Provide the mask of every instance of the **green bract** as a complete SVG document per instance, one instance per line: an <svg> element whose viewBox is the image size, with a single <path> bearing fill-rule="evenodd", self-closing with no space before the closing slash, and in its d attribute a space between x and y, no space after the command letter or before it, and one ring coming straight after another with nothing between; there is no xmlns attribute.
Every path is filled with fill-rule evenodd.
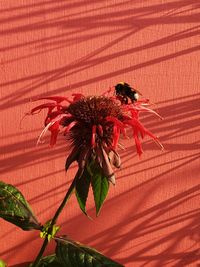
<svg viewBox="0 0 200 267"><path fill-rule="evenodd" d="M0 258L0 267L7 267L6 263L2 260Z"/></svg>
<svg viewBox="0 0 200 267"><path fill-rule="evenodd" d="M42 231L40 233L40 237L42 238L46 238L46 236L49 242L53 237L54 239L54 237L58 231L59 231L60 227L55 225L51 226L51 220L47 222L43 227ZM53 227L52 228L52 229L49 228Z"/></svg>
<svg viewBox="0 0 200 267"><path fill-rule="evenodd" d="M86 203L88 195L90 184L92 187L96 210L96 214L98 215L106 197L108 193L109 187L109 183L108 179L104 174L102 169L99 165L95 160L90 160L87 164L82 175L76 183L76 196L80 207L82 211L86 214Z"/></svg>

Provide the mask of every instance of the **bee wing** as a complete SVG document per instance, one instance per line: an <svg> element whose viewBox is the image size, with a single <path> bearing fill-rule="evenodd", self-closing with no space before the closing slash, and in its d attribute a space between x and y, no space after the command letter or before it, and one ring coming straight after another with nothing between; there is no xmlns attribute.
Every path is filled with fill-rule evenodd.
<svg viewBox="0 0 200 267"><path fill-rule="evenodd" d="M139 95L143 96L142 93L138 90L134 88L131 88L139 94Z"/></svg>
<svg viewBox="0 0 200 267"><path fill-rule="evenodd" d="M144 96L142 94L139 90L132 87L130 87L130 88L141 96Z"/></svg>

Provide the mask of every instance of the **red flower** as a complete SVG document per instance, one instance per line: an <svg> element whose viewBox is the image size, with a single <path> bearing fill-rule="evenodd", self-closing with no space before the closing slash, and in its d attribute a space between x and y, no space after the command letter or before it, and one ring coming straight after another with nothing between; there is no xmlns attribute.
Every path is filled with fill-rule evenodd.
<svg viewBox="0 0 200 267"><path fill-rule="evenodd" d="M72 146L72 150L66 161L66 170L73 161L77 160L80 168L84 168L85 164L91 157L97 161L107 178L114 184L115 184L114 172L112 166L119 168L120 166L120 158L116 150L117 150L118 144L121 134L126 135L126 129L131 127L137 151L140 157L142 153L140 138L144 138L145 134L149 136L162 148L163 148L158 139L158 138L145 128L139 120L139 112L150 112L155 114L160 117L156 112L147 107L149 101L145 100L141 100L130 104L123 104L115 97L106 96L106 93L102 96L89 96L87 97L81 94L73 94L73 100L69 100L68 98L59 96L42 98L41 99L51 100L52 102L40 105L31 110L30 114L34 114L43 109L47 109L47 115L45 119L45 127L38 139L38 143L40 143L43 136L49 130L51 133L50 145L53 146L56 142L58 134L62 128L65 134L71 142ZM66 104L62 105L64 101Z"/></svg>

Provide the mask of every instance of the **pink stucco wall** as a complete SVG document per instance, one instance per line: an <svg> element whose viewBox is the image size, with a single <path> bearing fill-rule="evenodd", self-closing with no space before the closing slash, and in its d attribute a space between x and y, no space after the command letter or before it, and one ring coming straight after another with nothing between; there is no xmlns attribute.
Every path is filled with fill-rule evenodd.
<svg viewBox="0 0 200 267"><path fill-rule="evenodd" d="M200 228L199 207L199 91L200 5L197 0L150 0L137 1L103 0L99 1L77 0L73 1L33 0L7 0L0 3L1 64L0 68L1 78L0 101L1 113L0 139L1 153L0 168L1 180L16 185L25 195L42 223L50 218L64 195L68 185L75 172L75 166L71 169L69 175L65 175L64 167L66 152L64 138L60 136L58 144L53 150L48 147L48 142L36 147L36 141L42 127L44 113L31 117L26 117L20 129L20 118L35 105L28 100L39 95L69 95L74 92L81 92L85 94L99 94L119 81L124 80L139 89L145 97L149 98L156 104L155 108L164 118L163 122L151 116L145 116L142 122L158 136L166 149L163 153L148 138L143 141L144 154L141 159L137 157L133 143L126 140L127 150L121 152L123 166L117 173L117 184L111 190L99 217L95 219L92 194L89 198L88 209L94 220L88 220L81 212L73 195L58 222L62 225L61 233L66 233L73 238L94 247L128 267L143 266L155 267L168 266L197 266L199 259ZM8 262L9 266L34 259L42 242L37 232L25 232L0 219L0 257ZM53 244L48 247L46 253L51 253Z"/></svg>

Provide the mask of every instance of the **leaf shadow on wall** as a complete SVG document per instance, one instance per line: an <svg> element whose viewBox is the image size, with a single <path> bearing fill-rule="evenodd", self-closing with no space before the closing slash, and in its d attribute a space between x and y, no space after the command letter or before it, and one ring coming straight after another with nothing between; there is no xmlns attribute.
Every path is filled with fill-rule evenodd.
<svg viewBox="0 0 200 267"><path fill-rule="evenodd" d="M66 36L71 36L68 31L74 29L77 34L77 29L84 33L81 40L76 36L74 42L78 44L83 41L84 42L90 41L92 38L103 37L106 29L105 18L109 19L109 26L112 30L107 34L112 35L118 27L118 32L122 32L121 36L112 38L110 42L67 65L56 69L46 70L44 72L24 77L0 84L4 87L11 85L18 85L29 82L13 93L3 98L4 104L2 101L1 109L7 109L11 100L13 106L22 105L29 100L28 96L30 92L34 92L47 84L60 82L65 84L59 88L49 91L49 94L56 94L85 86L118 76L144 67L149 66L194 52L199 50L200 46L196 45L170 54L165 55L165 49L163 49L163 55L145 62L138 63L118 70L107 73L102 73L98 76L66 85L65 79L74 74L78 74L82 71L87 70L96 66L100 66L117 58L133 55L147 49L149 49L193 37L200 33L198 25L187 28L177 33L166 36L146 44L128 49L115 52L111 50L116 44L121 44L124 48L126 41L139 31L146 30L146 29L155 35L155 32L148 28L155 26L180 23L184 24L189 23L198 23L200 16L191 12L196 8L195 1L177 1L169 3L157 4L150 6L139 7L120 11L114 7L118 8L123 3L111 4L113 11L107 13L105 6L99 8L105 10L105 14L89 15L85 15L79 18L69 18L65 22L65 16L60 21L60 18L54 18L55 21L48 25L48 23L38 23L32 27L29 24L20 28L14 28L13 33L17 30L22 33L27 31L38 30L42 27L46 28L53 27L66 29ZM55 11L59 12L65 8L55 2L55 6L49 7L45 12ZM71 45L69 40L63 39L64 34L62 34L60 43L64 43L63 46ZM35 10L31 16L35 16L45 11ZM94 30L94 37L86 33L92 29ZM48 44L43 39L44 53ZM78 1L77 5L82 5L84 1ZM100 55L107 50L108 55ZM186 11L178 10L185 7ZM10 49L5 47L4 52ZM24 19L28 19L26 13ZM55 45L52 42L48 45ZM61 49L60 46L55 49ZM154 17L147 17L154 15ZM54 84L52 87L55 88ZM4 33L9 34L9 32Z"/></svg>

